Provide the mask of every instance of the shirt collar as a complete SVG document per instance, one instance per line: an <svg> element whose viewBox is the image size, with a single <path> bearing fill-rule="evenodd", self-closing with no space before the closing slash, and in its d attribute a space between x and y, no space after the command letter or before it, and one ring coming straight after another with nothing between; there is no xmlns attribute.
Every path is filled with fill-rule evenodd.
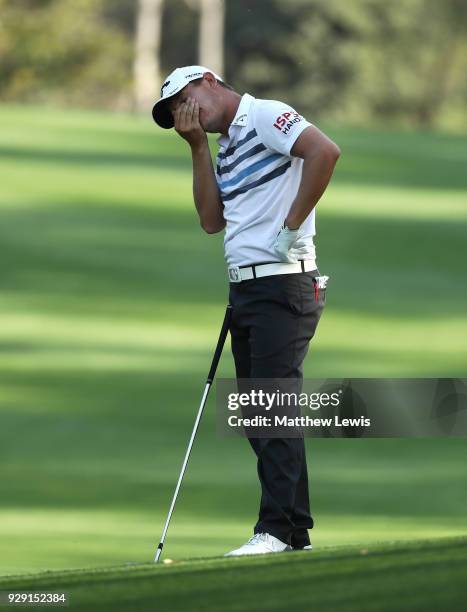
<svg viewBox="0 0 467 612"><path fill-rule="evenodd" d="M218 144L222 146L226 144L230 139L232 135L232 128L236 126L241 128L247 126L248 114L250 109L253 101L255 98L246 92L242 97L239 104L237 111L229 127L229 136L222 134L217 138Z"/></svg>

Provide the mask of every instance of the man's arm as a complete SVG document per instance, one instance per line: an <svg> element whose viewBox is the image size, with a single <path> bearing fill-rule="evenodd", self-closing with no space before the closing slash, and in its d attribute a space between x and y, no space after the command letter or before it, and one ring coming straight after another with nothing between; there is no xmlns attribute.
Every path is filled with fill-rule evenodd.
<svg viewBox="0 0 467 612"><path fill-rule="evenodd" d="M223 214L223 207L213 168L207 137L205 132L199 122L199 104L189 97L185 102L179 105L173 113L175 130L187 141L191 148L193 167L193 197L202 228L208 233L216 233L224 229L226 223Z"/></svg>
<svg viewBox="0 0 467 612"><path fill-rule="evenodd" d="M304 159L301 180L297 194L292 204L285 221L288 228L297 230L316 205L324 192L331 178L336 163L340 155L340 148L315 126L308 126L300 135L292 147L291 155Z"/></svg>
<svg viewBox="0 0 467 612"><path fill-rule="evenodd" d="M202 228L208 233L217 233L224 229L226 224L223 215L223 207L214 173L209 146L206 138L205 144L191 147L193 166L193 194L195 205L199 215Z"/></svg>

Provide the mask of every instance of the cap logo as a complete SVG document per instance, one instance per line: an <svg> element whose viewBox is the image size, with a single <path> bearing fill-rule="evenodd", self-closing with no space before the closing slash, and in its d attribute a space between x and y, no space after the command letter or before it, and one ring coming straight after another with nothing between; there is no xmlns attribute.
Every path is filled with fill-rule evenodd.
<svg viewBox="0 0 467 612"><path fill-rule="evenodd" d="M170 84L170 80L168 80L162 85L161 90L161 97L163 96L163 92L164 88L168 86Z"/></svg>

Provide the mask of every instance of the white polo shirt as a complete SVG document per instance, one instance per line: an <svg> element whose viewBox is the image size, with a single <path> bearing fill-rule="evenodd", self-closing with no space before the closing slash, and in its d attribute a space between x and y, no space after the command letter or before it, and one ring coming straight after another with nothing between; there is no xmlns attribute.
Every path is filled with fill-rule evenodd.
<svg viewBox="0 0 467 612"><path fill-rule="evenodd" d="M288 105L280 101L257 99L245 92L242 97L236 114L229 128L229 136L221 135L217 140L220 146L216 160L216 178L224 208L226 227L224 242L226 260L229 266L239 266L280 261L273 246L278 233L297 193L301 177L303 159L289 155L291 148L302 131L311 124ZM300 234L308 245L308 250L302 259L315 259L315 248L313 242L315 231L315 211L313 210L301 226Z"/></svg>

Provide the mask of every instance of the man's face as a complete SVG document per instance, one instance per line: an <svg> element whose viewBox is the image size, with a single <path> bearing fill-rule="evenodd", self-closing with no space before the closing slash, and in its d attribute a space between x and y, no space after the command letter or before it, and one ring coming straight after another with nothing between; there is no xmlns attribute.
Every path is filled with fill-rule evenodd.
<svg viewBox="0 0 467 612"><path fill-rule="evenodd" d="M200 82L191 82L187 85L175 96L168 102L168 108L172 113L190 97L196 100L199 105L199 120L202 127L206 132L218 133L221 129L223 112L222 103L222 98L219 92L220 85L215 83L215 79L211 80L205 77Z"/></svg>

